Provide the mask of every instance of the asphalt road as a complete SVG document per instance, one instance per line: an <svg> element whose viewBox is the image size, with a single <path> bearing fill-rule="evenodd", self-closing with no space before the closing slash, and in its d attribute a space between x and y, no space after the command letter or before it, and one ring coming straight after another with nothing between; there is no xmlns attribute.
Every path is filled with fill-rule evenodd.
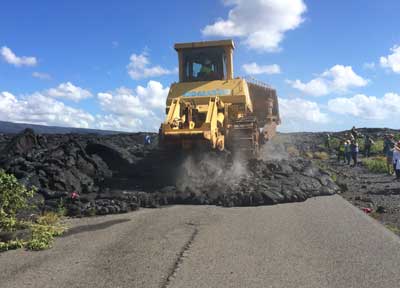
<svg viewBox="0 0 400 288"><path fill-rule="evenodd" d="M40 252L30 252L22 250L12 251L0 254L0 287L149 287L297 287L400 287L400 239L378 223L349 204L339 196L311 198L303 203L247 208L222 208L211 206L179 206L150 210L145 209L129 214L70 220L69 224L71 228L65 237L57 239L53 249Z"/></svg>

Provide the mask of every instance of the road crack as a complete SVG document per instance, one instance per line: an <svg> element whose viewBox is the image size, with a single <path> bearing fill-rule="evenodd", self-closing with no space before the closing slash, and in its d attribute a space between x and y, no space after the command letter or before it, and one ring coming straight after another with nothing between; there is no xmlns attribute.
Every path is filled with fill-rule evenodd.
<svg viewBox="0 0 400 288"><path fill-rule="evenodd" d="M178 256L169 272L167 277L163 283L162 282L161 288L168 288L174 278L175 278L176 274L183 262L185 255L190 249L195 239L198 234L199 230L196 224L192 223L186 223L186 225L191 225L189 226L195 227L194 228L188 240L181 249L178 255Z"/></svg>

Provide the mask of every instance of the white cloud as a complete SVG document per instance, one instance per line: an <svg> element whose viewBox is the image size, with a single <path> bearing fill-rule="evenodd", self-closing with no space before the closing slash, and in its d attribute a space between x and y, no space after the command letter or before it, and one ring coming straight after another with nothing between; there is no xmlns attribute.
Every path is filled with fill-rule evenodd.
<svg viewBox="0 0 400 288"><path fill-rule="evenodd" d="M68 106L63 103L37 92L19 99L11 93L3 91L5 92L0 92L0 120L7 121L18 122L35 124L73 127L90 128L94 122L94 118L91 114L79 109L76 109Z"/></svg>
<svg viewBox="0 0 400 288"><path fill-rule="evenodd" d="M241 0L224 0L225 6L233 6L229 12L226 20L222 19L217 20L214 24L208 25L202 30L202 34L206 36L231 37L238 37L242 38L247 46L252 49L270 52L279 50L279 43L283 40L285 32L295 29L304 21L302 14L306 12L307 8L303 0L255 0L251 1Z"/></svg>
<svg viewBox="0 0 400 288"><path fill-rule="evenodd" d="M51 79L51 75L46 73L38 72L36 72L36 71L32 73L32 76L39 79L44 80L49 80Z"/></svg>
<svg viewBox="0 0 400 288"><path fill-rule="evenodd" d="M58 87L49 89L43 92L45 95L50 97L57 98L62 98L71 100L77 102L81 100L86 99L92 97L92 96L91 92L80 87L74 85L70 82L65 82L67 83L61 83Z"/></svg>
<svg viewBox="0 0 400 288"><path fill-rule="evenodd" d="M37 65L37 59L34 57L29 57L23 56L19 57L9 48L5 46L4 45L1 49L1 54L4 60L8 63L18 67L21 66L33 66Z"/></svg>
<svg viewBox="0 0 400 288"><path fill-rule="evenodd" d="M104 92L97 94L97 99L103 113L94 115L81 109L71 107L52 97L58 97L72 99L64 96L71 93L78 97L73 93L78 87L72 85L60 85L56 88L17 97L11 93L6 91L0 92L0 120L6 121L47 125L85 128L102 129L133 132L131 131L157 131L165 116L165 103L169 88L156 81L149 81L146 86L137 86L134 90L123 87L119 88L114 91Z"/></svg>
<svg viewBox="0 0 400 288"><path fill-rule="evenodd" d="M177 69L170 70L162 67L158 65L154 66L150 66L150 61L147 53L145 52L138 54L132 54L130 57L130 62L127 67L128 73L132 79L136 80L144 78L155 77L172 74L176 73Z"/></svg>
<svg viewBox="0 0 400 288"><path fill-rule="evenodd" d="M41 92L35 92L31 94L16 96L11 93L6 91L0 92L0 120L6 121L54 126L72 127L126 131L130 132L135 131L157 131L165 116L165 103L169 88L156 81L149 81L146 86L137 86L134 90L123 87L119 88L114 91L104 92L97 94L97 99L103 113L94 115L81 109L74 108L54 98L55 97L67 99L82 99L87 96L87 92L82 92L83 89L75 86L69 82L63 83L56 88L45 90Z"/></svg>
<svg viewBox="0 0 400 288"><path fill-rule="evenodd" d="M151 115L151 111L146 106L137 95L134 95L132 90L124 87L121 87L112 92L98 93L98 99L100 104L103 111L118 115L131 115L137 117L146 117Z"/></svg>
<svg viewBox="0 0 400 288"><path fill-rule="evenodd" d="M110 114L106 115L97 115L96 118L96 128L104 130L123 131L129 131L127 132L135 131L139 131L143 130L143 126L142 128L143 123L140 119L131 117L128 115L123 115L121 116Z"/></svg>
<svg viewBox="0 0 400 288"><path fill-rule="evenodd" d="M168 96L169 87L163 88L163 85L159 82L152 80L148 82L147 87L138 86L136 89L136 93L140 99L154 108L161 108L161 109L165 108L167 94Z"/></svg>
<svg viewBox="0 0 400 288"><path fill-rule="evenodd" d="M393 117L399 119L400 107L400 95L395 93L386 93L382 98L378 98L374 96L369 96L361 94L358 94L350 98L346 98L342 97L333 99L328 102L328 109L333 112L344 115L349 115L369 120L389 120Z"/></svg>
<svg viewBox="0 0 400 288"><path fill-rule="evenodd" d="M116 89L117 90L102 93L98 93L98 100L103 111L108 114L106 119L110 120L109 124L120 129L129 131L136 130L157 130L164 116L165 110L164 111L165 103L169 88L168 87L164 88L162 84L152 80L148 82L146 87L140 86L133 90L123 87ZM104 123L102 127L108 125L105 120Z"/></svg>
<svg viewBox="0 0 400 288"><path fill-rule="evenodd" d="M304 83L299 80L291 81L287 81L292 87L301 91L305 94L313 96L320 96L325 95L330 93L330 92L326 83L323 79L318 78L310 81L308 83Z"/></svg>
<svg viewBox="0 0 400 288"><path fill-rule="evenodd" d="M340 93L347 92L350 88L367 86L368 82L369 81L356 74L353 70L351 66L336 65L324 72L314 79L306 83L299 80L292 81L288 80L287 82L294 88L301 91L305 94L313 96L321 96L326 95L332 93Z"/></svg>
<svg viewBox="0 0 400 288"><path fill-rule="evenodd" d="M400 46L395 46L391 48L391 51L394 52L386 57L380 57L380 63L382 67L389 68L394 72L396 73L400 73Z"/></svg>
<svg viewBox="0 0 400 288"><path fill-rule="evenodd" d="M244 64L242 67L245 72L246 73L250 75L267 74L280 74L281 72L280 66L276 64L268 65L261 65L261 66L254 62L252 63Z"/></svg>
<svg viewBox="0 0 400 288"><path fill-rule="evenodd" d="M318 103L298 98L292 99L279 98L279 102L280 118L282 119L282 123L279 127L280 131L290 132L297 131L304 131L319 130L318 127L323 127L320 125L328 124L330 120L327 114L322 112L318 104Z"/></svg>
<svg viewBox="0 0 400 288"><path fill-rule="evenodd" d="M321 112L319 105L315 102L310 101L306 100L300 98L290 99L279 98L279 105L281 117L283 119L299 120L312 122L319 123L324 123L328 122L328 118L326 114Z"/></svg>

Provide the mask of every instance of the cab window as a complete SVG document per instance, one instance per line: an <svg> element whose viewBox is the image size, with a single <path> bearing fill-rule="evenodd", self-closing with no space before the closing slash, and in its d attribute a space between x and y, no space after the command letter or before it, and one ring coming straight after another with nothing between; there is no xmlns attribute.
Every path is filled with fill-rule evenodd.
<svg viewBox="0 0 400 288"><path fill-rule="evenodd" d="M183 51L184 67L184 82L205 81L217 80L221 80L226 79L226 58L225 53L223 48L214 47L210 48L197 48Z"/></svg>

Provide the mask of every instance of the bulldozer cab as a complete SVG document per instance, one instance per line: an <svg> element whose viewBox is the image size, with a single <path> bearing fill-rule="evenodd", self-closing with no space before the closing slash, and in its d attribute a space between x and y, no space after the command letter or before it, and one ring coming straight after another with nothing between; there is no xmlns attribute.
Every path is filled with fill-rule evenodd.
<svg viewBox="0 0 400 288"><path fill-rule="evenodd" d="M232 55L234 47L232 40L224 40L220 41L213 41L175 44L175 49L178 53L179 61L179 78L180 82L193 82L219 80L229 80L233 78L232 67Z"/></svg>

